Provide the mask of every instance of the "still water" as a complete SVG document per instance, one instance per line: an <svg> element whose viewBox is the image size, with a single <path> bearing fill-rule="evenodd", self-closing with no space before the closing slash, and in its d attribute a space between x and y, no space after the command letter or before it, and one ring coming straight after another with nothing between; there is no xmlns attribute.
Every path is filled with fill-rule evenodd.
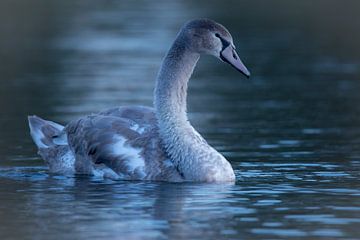
<svg viewBox="0 0 360 240"><path fill-rule="evenodd" d="M360 239L360 62L359 1L350 1L344 6L341 1L172 1L37 1L5 1L0 5L0 111L0 239L7 239L293 239ZM154 80L162 58L180 26L187 20L200 17L208 17L223 23L233 35L239 54L252 73L251 80L245 79L230 67L210 57L202 57L190 84L188 103L191 121L210 143L230 160L238 178L235 185L211 184L174 184L150 182L117 182L82 176L68 177L49 174L28 134L26 115L34 114L62 123L99 110L120 105L151 105Z"/></svg>

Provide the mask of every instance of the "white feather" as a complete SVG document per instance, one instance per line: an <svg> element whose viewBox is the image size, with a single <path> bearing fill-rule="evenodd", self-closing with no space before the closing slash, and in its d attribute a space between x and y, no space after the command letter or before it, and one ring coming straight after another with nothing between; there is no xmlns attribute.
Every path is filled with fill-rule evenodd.
<svg viewBox="0 0 360 240"><path fill-rule="evenodd" d="M112 145L113 149L113 154L117 156L121 156L124 160L123 159L124 162L127 166L129 170L129 173L135 173L140 174L145 176L146 175L144 170L145 166L145 162L141 155L141 149L132 147L127 143L127 139L122 136L118 135L116 138L116 143Z"/></svg>
<svg viewBox="0 0 360 240"><path fill-rule="evenodd" d="M145 127L141 127L137 124L135 124L131 126L130 129L139 133L140 134L144 133L145 129Z"/></svg>

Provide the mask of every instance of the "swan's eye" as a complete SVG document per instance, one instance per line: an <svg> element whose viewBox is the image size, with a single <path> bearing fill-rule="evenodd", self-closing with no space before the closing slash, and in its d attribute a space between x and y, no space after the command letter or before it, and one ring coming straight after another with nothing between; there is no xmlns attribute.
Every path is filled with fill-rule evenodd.
<svg viewBox="0 0 360 240"><path fill-rule="evenodd" d="M215 33L215 36L219 38L220 38L220 34L219 33Z"/></svg>

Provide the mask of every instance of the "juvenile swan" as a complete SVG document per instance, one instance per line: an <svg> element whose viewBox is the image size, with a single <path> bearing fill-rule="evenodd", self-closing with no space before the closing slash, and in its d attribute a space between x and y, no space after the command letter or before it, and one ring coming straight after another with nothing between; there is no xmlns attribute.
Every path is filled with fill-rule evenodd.
<svg viewBox="0 0 360 240"><path fill-rule="evenodd" d="M196 64L201 54L210 54L229 64L248 77L250 73L241 61L235 50L231 35L223 26L211 20L205 19L198 19L186 23L181 29L164 59L156 80L154 95L154 108L139 106L127 106L110 109L75 120L65 126L33 116L29 116L30 133L39 150L38 152L50 168L50 172L65 174L81 174L100 175L106 178L132 180L148 180L178 182L186 181L203 182L235 182L235 176L231 165L224 157L207 143L188 121L186 110L187 85Z"/></svg>

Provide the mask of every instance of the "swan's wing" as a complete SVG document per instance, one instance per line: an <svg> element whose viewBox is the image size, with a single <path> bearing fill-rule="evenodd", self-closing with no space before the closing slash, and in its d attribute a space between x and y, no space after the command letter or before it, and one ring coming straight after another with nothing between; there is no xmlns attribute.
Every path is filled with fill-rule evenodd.
<svg viewBox="0 0 360 240"><path fill-rule="evenodd" d="M97 166L100 164L105 165L117 174L123 179L148 180L183 181L182 177L166 154L161 144L156 124L154 126L151 115L151 111L145 112L142 120L138 108L132 111L127 108L119 108L104 113L88 116L72 122L67 125L65 129L68 139L69 144L76 157L75 167L77 172L86 173L92 173L95 164ZM149 116L149 120L144 119ZM136 120L130 119L131 116Z"/></svg>
<svg viewBox="0 0 360 240"><path fill-rule="evenodd" d="M135 123L128 119L111 116L97 115L91 115L69 123L66 127L69 145L75 154L76 158L76 168L78 172L91 172L91 169L94 164L103 164L110 168L118 174L122 174L125 179L141 179L145 174L145 160L141 153L142 149L138 146L136 147L131 145L131 141L141 136L140 133L132 129Z"/></svg>
<svg viewBox="0 0 360 240"><path fill-rule="evenodd" d="M140 126L138 127L144 127L146 128L150 126L154 126L158 123L157 122L154 109L149 107L141 106L126 106L122 107L119 107L113 108L100 112L99 115L110 116L118 117L128 119L134 122Z"/></svg>

